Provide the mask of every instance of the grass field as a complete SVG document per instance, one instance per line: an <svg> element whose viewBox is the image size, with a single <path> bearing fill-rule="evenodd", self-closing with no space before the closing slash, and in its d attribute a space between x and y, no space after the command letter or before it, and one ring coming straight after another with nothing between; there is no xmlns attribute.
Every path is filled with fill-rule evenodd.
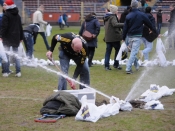
<svg viewBox="0 0 175 131"><path fill-rule="evenodd" d="M57 89L58 80L58 76L56 74L50 73L41 68L33 68L22 66L22 78L16 78L12 73L8 78L4 78L0 75L0 131L72 131L142 131L175 131L175 93L171 96L161 98L160 100L164 106L165 110L150 110L138 109L134 108L131 112L121 112L117 115L106 118L101 119L95 123L88 122L76 121L74 117L68 117L59 120L55 123L51 124L41 123L35 123L34 119L42 116L38 113L42 107L42 104L46 97L52 94L54 89ZM90 68L91 83L91 87L92 87L110 96L114 96L124 100L135 84L136 88L133 94L134 95L139 93L140 94L147 90L151 84L157 84L161 86L165 85L171 88L175 88L175 70L173 66L167 67L153 67L149 68L143 67L138 71L131 75L127 75L125 72L125 66L121 66L124 68L121 70L117 70L112 67L112 71L105 71L103 65L95 65ZM105 44L102 40L104 36L104 30L101 26L101 31L99 37L98 47L95 53L94 60L100 60L104 58L105 50ZM35 48L34 56L39 59L46 59L46 49L42 39L39 35L37 41ZM52 35L48 39L49 44L53 35L57 33L71 32L78 33L80 27L72 27L61 30L56 26L52 29ZM174 60L175 52L174 50L167 50L167 59L171 61ZM58 61L58 53L57 46L54 51L53 58ZM102 96L97 94L97 100L99 101L104 99L109 100ZM76 66L71 66L69 76L71 76ZM155 56L155 45L153 50L151 54L153 60ZM53 66L48 66L48 68L57 69ZM111 59L113 59L114 51L111 55ZM14 67L11 67L12 70L15 70ZM166 27L162 30L165 31Z"/></svg>

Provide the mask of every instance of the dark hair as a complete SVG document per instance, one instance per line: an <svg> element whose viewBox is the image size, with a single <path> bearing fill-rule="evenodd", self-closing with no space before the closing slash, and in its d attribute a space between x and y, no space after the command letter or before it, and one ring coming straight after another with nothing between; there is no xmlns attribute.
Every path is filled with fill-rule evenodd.
<svg viewBox="0 0 175 131"><path fill-rule="evenodd" d="M151 7L146 7L145 12L146 13L151 13Z"/></svg>
<svg viewBox="0 0 175 131"><path fill-rule="evenodd" d="M92 13L90 13L85 17L85 21L86 20L93 16L97 16L96 15L93 11Z"/></svg>

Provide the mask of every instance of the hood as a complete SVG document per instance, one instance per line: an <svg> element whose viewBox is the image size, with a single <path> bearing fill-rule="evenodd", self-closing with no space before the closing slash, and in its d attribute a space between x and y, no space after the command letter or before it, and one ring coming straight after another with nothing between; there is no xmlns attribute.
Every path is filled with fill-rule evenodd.
<svg viewBox="0 0 175 131"><path fill-rule="evenodd" d="M96 19L96 17L95 16L92 16L87 18L86 17L85 21L88 22L94 19Z"/></svg>
<svg viewBox="0 0 175 131"><path fill-rule="evenodd" d="M106 13L104 17L104 21L107 21L111 16L115 16L116 15L111 13L111 12L107 12L109 13Z"/></svg>
<svg viewBox="0 0 175 131"><path fill-rule="evenodd" d="M18 8L14 7L16 8L11 9L7 9L6 11L7 13L11 13L13 15L18 15L18 11L19 13Z"/></svg>

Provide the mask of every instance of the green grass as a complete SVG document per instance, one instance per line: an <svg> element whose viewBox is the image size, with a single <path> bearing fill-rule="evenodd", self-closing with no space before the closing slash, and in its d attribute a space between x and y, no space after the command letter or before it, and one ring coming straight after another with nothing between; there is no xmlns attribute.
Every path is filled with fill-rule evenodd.
<svg viewBox="0 0 175 131"><path fill-rule="evenodd" d="M63 119L59 120L53 124L39 123L35 123L33 119L40 117L39 111L42 107L42 104L46 97L53 93L53 89L57 89L58 80L58 76L56 74L50 73L39 67L35 68L26 67L22 66L22 78L16 78L13 73L7 78L0 77L0 131L58 131L56 130L65 131L136 131L175 131L175 95L170 96L161 98L160 100L164 106L165 110L152 110L134 109L130 112L121 112L117 115L106 118L101 119L95 123L88 122L76 121L74 117L67 117ZM142 67L139 71L131 75L127 75L125 72L125 66L120 70L113 69L113 67L111 71L105 71L103 65L95 65L90 68L91 83L91 87L92 87L110 96L114 96L124 100L131 89L133 85L141 76L147 68ZM138 86L134 94L141 92L142 93L148 89L150 84L158 84L161 86L166 85L169 87L174 88L175 86L174 77L175 79L175 71L173 66L169 67L163 68L157 66L149 70L147 74ZM103 39L104 35L104 30L102 26L98 41L99 39L98 46L95 53L94 60L100 60L104 58L105 50L106 46L102 39ZM35 48L34 56L39 59L46 59L46 49L42 39L39 35L37 41ZM48 37L49 44L51 39L54 34L59 33L71 32L78 33L80 27L72 27L61 30L56 26L52 29L52 36ZM58 52L57 48L59 43L58 44L54 51L53 56L55 60L58 60ZM100 101L104 99L108 100L102 96L97 93L97 101ZM168 57L171 58L170 56L175 56L175 54L173 50L167 52ZM71 76L76 66L71 66L69 76ZM155 46L150 56L154 57L155 51ZM47 66L50 68L57 70L54 66ZM111 59L113 60L114 50L111 55ZM15 70L14 67L11 67L12 70ZM163 31L167 29L165 28Z"/></svg>

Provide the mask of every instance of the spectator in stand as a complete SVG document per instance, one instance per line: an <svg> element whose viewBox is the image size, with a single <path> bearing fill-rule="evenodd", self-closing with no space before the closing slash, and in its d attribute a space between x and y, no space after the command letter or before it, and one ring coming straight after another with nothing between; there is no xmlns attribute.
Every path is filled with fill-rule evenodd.
<svg viewBox="0 0 175 131"><path fill-rule="evenodd" d="M131 9L131 8L132 7L128 6L121 15L120 19L120 23L124 23L125 21L126 16L127 16Z"/></svg>
<svg viewBox="0 0 175 131"><path fill-rule="evenodd" d="M119 23L118 16L117 18L118 11L118 7L114 5L110 5L110 12L112 13L106 13L105 18L104 16L105 30L105 37L104 39L106 43L105 61L105 70L111 70L109 63L111 52L113 47L114 48L115 48L114 62L113 67L121 70L122 69L119 64L119 62L120 61L116 60L116 57L119 51L121 44L120 46L120 42L122 39L122 31L123 23Z"/></svg>
<svg viewBox="0 0 175 131"><path fill-rule="evenodd" d="M0 32L0 39L3 43L3 45L6 51L10 51L10 48L11 46L14 53L18 53L18 48L21 41L22 43L23 37L23 31L22 27L21 18L18 13L19 12L18 9L14 3L13 0L5 0L3 6L4 11L5 11L2 18L2 24ZM9 62L2 63L2 76L4 77L8 77L10 73L10 68L9 70L10 65L9 61L9 57L7 55L8 61ZM16 57L14 57L15 61L16 75L14 76L18 77L21 77L21 72L20 59Z"/></svg>
<svg viewBox="0 0 175 131"><path fill-rule="evenodd" d="M88 49L88 63L89 67L91 67L93 63L92 62L95 52L95 48L97 48L97 38L100 32L100 24L97 18L96 19L96 14L94 12L89 14L85 17L85 20L81 27L80 32L79 30L79 34L81 37L85 29L89 31L92 35L93 33L93 39L89 41L87 41Z"/></svg>
<svg viewBox="0 0 175 131"><path fill-rule="evenodd" d="M168 32L168 36L169 48L173 48L173 42L174 44L174 50L175 48L175 4L171 4L170 7L171 12L170 13L170 19L166 20L169 22Z"/></svg>
<svg viewBox="0 0 175 131"><path fill-rule="evenodd" d="M162 25L162 10L160 8L157 13L157 30L158 34L160 34Z"/></svg>
<svg viewBox="0 0 175 131"><path fill-rule="evenodd" d="M66 13L63 14L63 19L65 23L66 26L69 27L69 25L67 21L68 21L68 17Z"/></svg>
<svg viewBox="0 0 175 131"><path fill-rule="evenodd" d="M145 14L137 9L138 8L138 4L137 0L132 0L131 3L132 10L131 11L126 17L126 18L123 29L123 40L125 40L127 36L128 38L128 42L125 42L130 44L126 46L132 45L132 46L128 48L131 48L131 51L129 59L126 66L126 73L128 74L132 74L132 65L134 62L134 65L137 71L139 69L139 65L137 57L138 52L140 48L142 36L143 29L143 25L149 26L147 27L151 29L149 30L153 30L153 27L151 22Z"/></svg>
<svg viewBox="0 0 175 131"><path fill-rule="evenodd" d="M49 24L49 23L43 20L44 5L40 5L37 11L34 12L33 17L33 23L37 23L40 24L40 28L38 32L34 38L34 43L35 45L38 33L42 36L43 39L47 50L51 49L50 48L46 37L45 31L44 27L45 29L45 26Z"/></svg>

